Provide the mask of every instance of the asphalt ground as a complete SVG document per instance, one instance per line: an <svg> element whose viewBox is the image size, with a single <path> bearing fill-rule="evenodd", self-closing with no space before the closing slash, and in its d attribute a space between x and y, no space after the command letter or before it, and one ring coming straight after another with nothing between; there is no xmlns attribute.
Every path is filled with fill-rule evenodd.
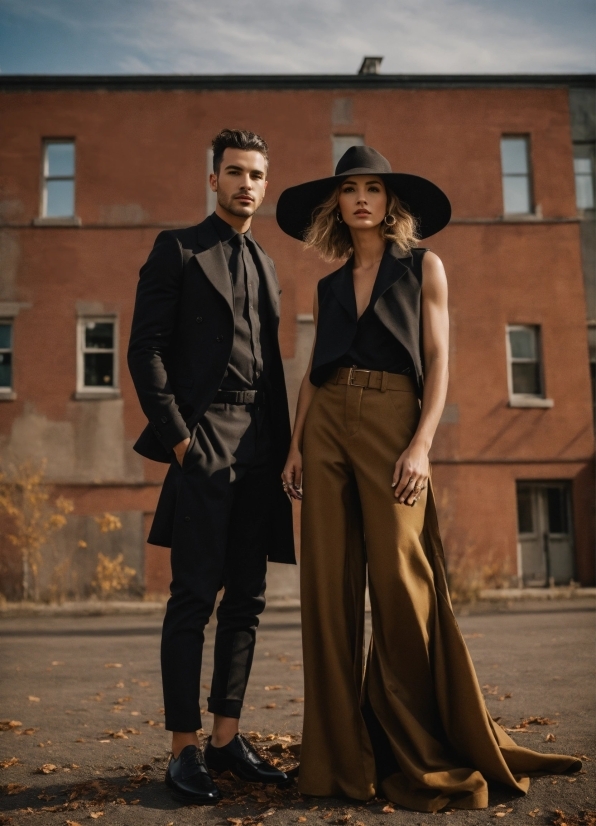
<svg viewBox="0 0 596 826"><path fill-rule="evenodd" d="M0 824L57 826L98 822L103 826L173 826L195 824L230 826L278 826L282 824L376 826L437 824L447 817L449 825L490 823L563 824L596 823L582 812L596 811L594 662L595 612L571 607L564 609L459 616L491 714L507 727L522 726L515 741L538 750L586 756L581 775L534 779L527 797L501 787L491 787L490 808L482 811L455 811L429 815L406 811L379 799L365 805L343 799L302 798L295 787L281 791L241 784L228 776L221 781L225 801L214 808L180 806L171 799L162 781L168 757L169 735L164 730L159 664L160 616L12 618L0 620L0 730ZM269 756L288 766L296 763L302 718L302 677L299 614L295 611L266 611L262 619L242 727ZM206 633L203 685L208 686L212 664L213 625ZM550 724L522 723L533 717L550 719ZM205 730L210 731L210 714L204 714Z"/></svg>

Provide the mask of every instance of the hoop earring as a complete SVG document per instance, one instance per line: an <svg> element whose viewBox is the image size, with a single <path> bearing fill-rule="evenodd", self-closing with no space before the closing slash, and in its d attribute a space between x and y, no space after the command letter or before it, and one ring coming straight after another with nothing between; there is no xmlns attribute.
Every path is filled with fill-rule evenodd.
<svg viewBox="0 0 596 826"><path fill-rule="evenodd" d="M397 220L395 216L391 214L387 214L384 218L384 222L387 227L394 227L397 222ZM390 219L392 220L387 220Z"/></svg>
<svg viewBox="0 0 596 826"><path fill-rule="evenodd" d="M339 224L343 223L343 219L339 210L338 210L336 214L336 219Z"/></svg>

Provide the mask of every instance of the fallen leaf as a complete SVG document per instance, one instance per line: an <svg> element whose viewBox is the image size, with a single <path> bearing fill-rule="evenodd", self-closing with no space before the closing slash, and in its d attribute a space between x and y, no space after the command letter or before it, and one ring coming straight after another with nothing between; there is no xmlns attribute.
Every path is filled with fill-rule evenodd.
<svg viewBox="0 0 596 826"><path fill-rule="evenodd" d="M79 743L83 743L86 741L82 738L78 738L75 742Z"/></svg>
<svg viewBox="0 0 596 826"><path fill-rule="evenodd" d="M263 690L270 691L282 689L282 686L280 685L269 685L271 686L265 686Z"/></svg>
<svg viewBox="0 0 596 826"><path fill-rule="evenodd" d="M98 811L94 812L90 812L89 814L90 818L95 819L97 819L103 816L104 816L105 812L101 811Z"/></svg>
<svg viewBox="0 0 596 826"><path fill-rule="evenodd" d="M31 727L30 727L16 733L22 735L29 736L33 734L39 730L39 728Z"/></svg>
<svg viewBox="0 0 596 826"><path fill-rule="evenodd" d="M81 826L81 824L80 823L75 821L67 820L66 822L66 826Z"/></svg>
<svg viewBox="0 0 596 826"><path fill-rule="evenodd" d="M17 783L10 783L0 787L0 791L4 794L9 796L19 794L28 789L28 787L24 785Z"/></svg>
<svg viewBox="0 0 596 826"><path fill-rule="evenodd" d="M1 761L0 762L0 768L5 769L11 766L19 764L20 762L19 758L15 757L12 757L12 758Z"/></svg>
<svg viewBox="0 0 596 826"><path fill-rule="evenodd" d="M128 727L124 730L127 734L140 735L140 731L132 727Z"/></svg>
<svg viewBox="0 0 596 826"><path fill-rule="evenodd" d="M29 694L28 699L31 702L40 702L40 698Z"/></svg>
<svg viewBox="0 0 596 826"><path fill-rule="evenodd" d="M393 807L392 806L388 804L381 810L385 813L392 813L395 811Z"/></svg>
<svg viewBox="0 0 596 826"><path fill-rule="evenodd" d="M554 742L556 739L555 735L552 733L548 733L545 738L545 742Z"/></svg>
<svg viewBox="0 0 596 826"><path fill-rule="evenodd" d="M539 808L535 808L535 809L528 813L528 816L533 817L533 818L539 815L540 813L540 812Z"/></svg>
<svg viewBox="0 0 596 826"><path fill-rule="evenodd" d="M7 731L11 729L19 728L23 725L20 721L14 720L0 720L0 731Z"/></svg>
<svg viewBox="0 0 596 826"><path fill-rule="evenodd" d="M296 697L294 698L290 698L289 702L296 703L303 703L304 701L304 697Z"/></svg>
<svg viewBox="0 0 596 826"><path fill-rule="evenodd" d="M136 805L140 804L140 799L135 799L130 801L130 805Z"/></svg>
<svg viewBox="0 0 596 826"><path fill-rule="evenodd" d="M347 813L337 818L334 822L336 824L344 824L348 823L351 818L351 815Z"/></svg>
<svg viewBox="0 0 596 826"><path fill-rule="evenodd" d="M107 663L103 666L106 668L121 668L123 664L119 663Z"/></svg>
<svg viewBox="0 0 596 826"><path fill-rule="evenodd" d="M276 703L269 703L264 706L265 709L275 709L276 707Z"/></svg>
<svg viewBox="0 0 596 826"><path fill-rule="evenodd" d="M50 763L46 763L41 766L37 769L37 773L45 774L49 774L54 772L58 769L56 765Z"/></svg>
<svg viewBox="0 0 596 826"><path fill-rule="evenodd" d="M297 818L298 823L299 822L306 822L307 820L307 818L303 816L301 816Z"/></svg>

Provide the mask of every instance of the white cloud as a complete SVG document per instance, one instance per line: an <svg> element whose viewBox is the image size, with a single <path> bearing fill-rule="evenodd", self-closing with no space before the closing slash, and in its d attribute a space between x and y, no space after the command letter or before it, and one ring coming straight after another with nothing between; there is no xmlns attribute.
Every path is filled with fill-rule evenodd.
<svg viewBox="0 0 596 826"><path fill-rule="evenodd" d="M83 36L95 37L108 44L114 71L146 73L354 73L364 54L384 55L384 73L482 73L595 71L593 43L595 8L593 0L191 0L0 0L0 6L37 20L44 18Z"/></svg>

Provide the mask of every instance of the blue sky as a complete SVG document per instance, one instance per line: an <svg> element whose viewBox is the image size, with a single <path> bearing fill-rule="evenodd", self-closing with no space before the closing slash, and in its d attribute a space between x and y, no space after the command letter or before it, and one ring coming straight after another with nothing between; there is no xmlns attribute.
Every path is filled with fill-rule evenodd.
<svg viewBox="0 0 596 826"><path fill-rule="evenodd" d="M363 55L384 55L382 73L567 73L596 71L596 0L209 0L0 0L0 72L7 74L32 73L52 74L289 73L355 73Z"/></svg>

